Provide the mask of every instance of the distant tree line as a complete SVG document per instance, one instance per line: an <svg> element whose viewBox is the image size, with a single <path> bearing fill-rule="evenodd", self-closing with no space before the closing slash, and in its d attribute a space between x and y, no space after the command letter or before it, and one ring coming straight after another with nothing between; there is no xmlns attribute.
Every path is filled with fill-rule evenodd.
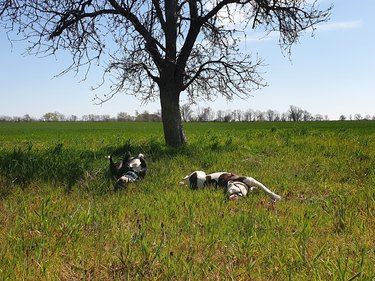
<svg viewBox="0 0 375 281"><path fill-rule="evenodd" d="M135 115L133 116L125 112L121 112L117 114L117 117L113 117L109 115L105 115L93 114L84 115L80 118L75 115L65 116L64 114L57 112L48 112L44 114L41 118L34 118L27 114L23 116L0 116L0 122L33 122L37 121L48 122L74 122L78 121L89 122L102 122L117 121L140 122L157 122L161 121L161 115L159 112L155 113L150 113L147 111L140 113L136 111Z"/></svg>
<svg viewBox="0 0 375 281"><path fill-rule="evenodd" d="M271 122L276 122L280 121L285 122L318 121L329 121L328 115L313 114L296 106L291 105L287 111L282 113L271 109L264 111L250 109L246 110L214 110L209 107L198 107L194 109L192 105L188 104L181 105L181 114L183 122ZM126 122L161 122L161 115L160 111L153 113L146 111L140 113L136 110L135 115L131 115L125 112L119 112L115 118L109 115L102 115L92 114L84 115L80 118L75 115L66 116L58 112L49 112L45 114L40 118L36 119L27 114L21 117L0 116L0 122L31 122L35 121L52 122L74 122L78 121L89 122L107 122L111 121ZM340 121L351 120L375 120L375 115L372 116L368 115L363 116L357 113L357 114L346 116L342 114L339 118Z"/></svg>
<svg viewBox="0 0 375 281"><path fill-rule="evenodd" d="M266 121L271 122L276 122L280 121L284 122L289 121L295 122L306 121L329 121L328 115L317 114L313 114L294 105L290 105L289 109L285 112L281 113L275 110L270 110L264 111L249 109L245 111L239 110L219 110L215 111L208 107L199 107L195 110L188 104L184 104L181 108L182 119L186 122L191 122L195 121L202 122L207 122L211 121L220 122L262 122ZM347 116L343 115L340 116L339 120L343 121L348 120L375 120L375 115L371 116L367 115L363 118L361 114L357 114Z"/></svg>

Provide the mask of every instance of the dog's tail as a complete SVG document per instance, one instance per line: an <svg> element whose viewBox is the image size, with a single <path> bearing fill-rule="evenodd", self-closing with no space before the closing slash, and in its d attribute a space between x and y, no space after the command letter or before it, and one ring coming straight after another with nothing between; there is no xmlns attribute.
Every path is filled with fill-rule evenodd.
<svg viewBox="0 0 375 281"><path fill-rule="evenodd" d="M186 185L187 184L187 180L190 178L191 174L189 175L187 175L183 178L182 179L179 183L181 185Z"/></svg>
<svg viewBox="0 0 375 281"><path fill-rule="evenodd" d="M276 201L280 201L281 200L281 196L273 192L261 183L253 178L249 177L247 177L242 181L250 188L254 186L259 188Z"/></svg>

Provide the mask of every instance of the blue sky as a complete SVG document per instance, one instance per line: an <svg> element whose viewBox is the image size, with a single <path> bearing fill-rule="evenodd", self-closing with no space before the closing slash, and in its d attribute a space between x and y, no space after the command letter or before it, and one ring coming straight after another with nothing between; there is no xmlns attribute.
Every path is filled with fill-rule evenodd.
<svg viewBox="0 0 375 281"><path fill-rule="evenodd" d="M220 97L213 102L201 101L198 105L202 107L210 107L214 110L244 110L251 109L264 111L270 109L276 110L281 113L287 111L290 105L295 105L314 114L328 115L330 119L338 119L341 114L348 116L357 114L375 116L375 16L375 0L337 1L319 0L321 7L334 3L334 8L329 22L319 25L313 37L308 33L301 37L299 43L292 47L292 54L290 58L283 55L278 45L278 37L274 34L265 37L256 30L243 44L244 50L264 59L267 66L261 69L268 86L254 92L252 97L245 100L239 99L229 102ZM16 42L11 46L4 32L0 30L0 42L1 46L0 59L1 63L0 70L0 115L15 116L29 115L38 119L47 112L59 112L67 116L72 115L81 116L87 114L108 114L114 117L120 112L126 112L132 115L137 111L157 112L160 108L159 100L145 105L134 97L124 94L119 94L101 106L94 105L92 101L95 95L103 95L109 90L105 86L92 92L91 88L101 81L101 68L93 68L85 81L81 81L85 73L69 73L60 77L54 77L69 65L70 57L60 53L55 57L40 58L21 55L25 47L24 42ZM181 105L187 101L182 94Z"/></svg>

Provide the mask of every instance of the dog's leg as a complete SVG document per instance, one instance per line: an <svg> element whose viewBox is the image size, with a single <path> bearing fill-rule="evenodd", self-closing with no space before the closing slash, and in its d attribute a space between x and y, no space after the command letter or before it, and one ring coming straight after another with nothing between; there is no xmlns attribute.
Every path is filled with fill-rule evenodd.
<svg viewBox="0 0 375 281"><path fill-rule="evenodd" d="M260 182L256 180L255 179L250 177L247 177L242 181L250 188L254 186L259 188L272 198L277 201L279 201L281 200L281 196L278 195L270 190Z"/></svg>

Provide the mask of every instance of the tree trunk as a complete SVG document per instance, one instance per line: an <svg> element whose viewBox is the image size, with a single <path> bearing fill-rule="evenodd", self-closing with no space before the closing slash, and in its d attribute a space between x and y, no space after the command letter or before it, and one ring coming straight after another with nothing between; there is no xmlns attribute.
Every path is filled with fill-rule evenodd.
<svg viewBox="0 0 375 281"><path fill-rule="evenodd" d="M161 110L165 141L167 145L174 147L179 147L186 144L186 139L184 131L182 124L179 102L180 92L174 83L165 83L164 85L160 85L160 94Z"/></svg>

